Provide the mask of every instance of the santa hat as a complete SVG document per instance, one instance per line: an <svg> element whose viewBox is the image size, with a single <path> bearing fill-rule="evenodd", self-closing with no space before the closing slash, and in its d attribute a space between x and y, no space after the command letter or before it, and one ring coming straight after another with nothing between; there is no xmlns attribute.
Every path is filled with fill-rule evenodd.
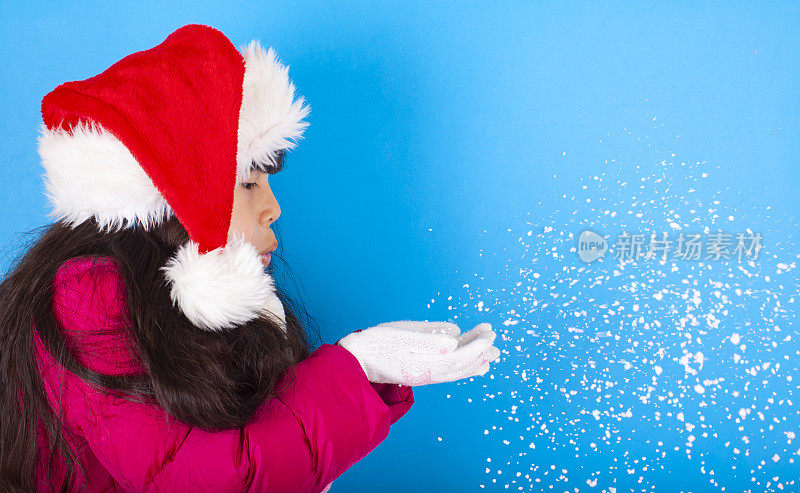
<svg viewBox="0 0 800 493"><path fill-rule="evenodd" d="M222 330L270 313L284 321L283 308L276 295L273 279L263 267L257 248L239 236L227 243L235 185L246 178L253 163L262 169L276 165L281 151L293 148L308 124L302 120L311 111L302 97L294 98L295 88L288 78L288 68L279 63L272 48L265 52L256 40L238 49L219 31L208 26L193 24L179 28L156 47L128 55L103 72L88 79L61 84L42 99L39 151L44 165L46 193L54 211L49 214L73 228L93 216L103 230L137 227L150 229L175 215L191 237L162 268L170 287L172 300L195 325L207 330Z"/></svg>

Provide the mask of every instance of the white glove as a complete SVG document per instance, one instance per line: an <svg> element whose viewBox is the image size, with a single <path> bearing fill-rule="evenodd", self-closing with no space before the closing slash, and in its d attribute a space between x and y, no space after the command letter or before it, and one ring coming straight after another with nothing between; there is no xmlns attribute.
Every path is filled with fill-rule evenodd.
<svg viewBox="0 0 800 493"><path fill-rule="evenodd" d="M389 383L413 386L454 381L473 376L484 375L490 368L489 363L500 356L500 350L493 346L496 334L488 323L482 323L462 335L459 326L448 322L397 321L384 323L346 335L337 343L354 355L362 367L369 381L377 383Z"/></svg>

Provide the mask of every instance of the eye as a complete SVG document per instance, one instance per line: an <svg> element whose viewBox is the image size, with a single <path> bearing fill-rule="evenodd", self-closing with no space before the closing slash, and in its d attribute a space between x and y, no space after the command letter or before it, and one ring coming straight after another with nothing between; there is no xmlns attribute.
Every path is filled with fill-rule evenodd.
<svg viewBox="0 0 800 493"><path fill-rule="evenodd" d="M241 183L240 185L247 190L252 190L253 187L257 186L257 183Z"/></svg>

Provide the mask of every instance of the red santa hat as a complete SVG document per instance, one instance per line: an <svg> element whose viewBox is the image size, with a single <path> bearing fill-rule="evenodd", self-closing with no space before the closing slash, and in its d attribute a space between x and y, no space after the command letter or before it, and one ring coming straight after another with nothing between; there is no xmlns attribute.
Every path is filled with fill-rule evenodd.
<svg viewBox="0 0 800 493"><path fill-rule="evenodd" d="M288 68L279 63L272 48L265 52L256 40L238 49L219 31L208 26L193 24L179 28L156 47L128 55L103 72L85 80L62 83L43 98L39 143L47 196L53 209L50 215L73 228L93 216L103 230L137 227L148 229L175 215L191 237L162 268L170 286L172 299L192 323L206 330L222 330L269 313L283 319L283 308L276 295L273 280L263 267L257 248L239 236L227 243L235 185L246 178L253 163L263 169L275 165L281 151L293 148L308 124L302 120L311 111L302 97L295 98L295 88L288 78Z"/></svg>

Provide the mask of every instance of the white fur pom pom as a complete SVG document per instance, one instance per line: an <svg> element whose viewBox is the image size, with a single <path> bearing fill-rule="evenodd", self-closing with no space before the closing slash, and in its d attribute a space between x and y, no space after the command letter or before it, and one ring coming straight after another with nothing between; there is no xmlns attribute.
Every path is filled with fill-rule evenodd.
<svg viewBox="0 0 800 493"><path fill-rule="evenodd" d="M270 312L283 318L283 307L275 292L274 280L264 269L255 246L235 235L233 240L225 246L200 255L197 243L190 241L180 247L176 253L162 269L171 287L171 299L194 324L203 329L215 331L233 327Z"/></svg>

